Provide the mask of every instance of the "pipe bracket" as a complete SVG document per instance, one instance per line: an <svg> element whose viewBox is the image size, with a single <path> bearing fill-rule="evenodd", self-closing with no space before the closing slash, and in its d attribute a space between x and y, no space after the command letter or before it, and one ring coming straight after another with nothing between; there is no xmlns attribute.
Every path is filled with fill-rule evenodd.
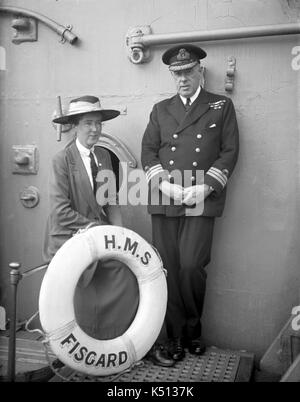
<svg viewBox="0 0 300 402"><path fill-rule="evenodd" d="M11 23L12 28L14 29L13 34L12 42L16 44L19 44L25 42L32 42L37 41L37 20L33 18L19 16L19 17L13 19Z"/></svg>
<svg viewBox="0 0 300 402"><path fill-rule="evenodd" d="M228 59L228 65L226 73L225 86L225 91L228 92L232 92L234 88L234 84L236 68L236 61L235 57L231 56L229 56Z"/></svg>
<svg viewBox="0 0 300 402"><path fill-rule="evenodd" d="M72 31L73 27L72 25L68 24L64 30L61 35L60 41L63 45L67 40L66 38L65 35L67 31L70 32Z"/></svg>
<svg viewBox="0 0 300 402"><path fill-rule="evenodd" d="M0 6L0 12L9 13L15 16L12 22L12 27L16 30L14 34L13 41L15 43L21 43L21 42L37 40L37 21L41 22L47 26L59 35L63 43L66 41L73 45L77 42L78 38L75 34L71 32L72 28L72 25L63 26L59 24L53 20L41 14L31 10L20 7L10 6ZM33 30L32 25L33 23L36 27L36 36L33 40L34 35L33 32L28 33L28 29Z"/></svg>
<svg viewBox="0 0 300 402"><path fill-rule="evenodd" d="M126 36L127 55L130 61L134 64L140 64L148 62L150 58L150 49L146 47L139 42L142 36L151 34L151 27L147 25L148 26L140 26L134 27L129 29Z"/></svg>

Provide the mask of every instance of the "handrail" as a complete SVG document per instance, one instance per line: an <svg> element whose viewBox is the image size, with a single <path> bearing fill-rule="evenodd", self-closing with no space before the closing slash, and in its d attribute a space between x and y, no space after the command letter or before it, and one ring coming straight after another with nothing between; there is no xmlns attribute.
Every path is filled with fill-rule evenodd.
<svg viewBox="0 0 300 402"><path fill-rule="evenodd" d="M208 41L230 39L238 39L255 37L259 37L281 35L300 34L300 23L292 23L290 24L283 24L273 25L257 26L242 28L225 29L202 31L176 33L162 34L151 34L132 37L132 45L140 44L146 47L152 45L159 45L163 44L191 42L202 41Z"/></svg>
<svg viewBox="0 0 300 402"><path fill-rule="evenodd" d="M28 277L34 274L35 273L45 269L48 267L49 263L48 263L41 265L34 268L28 270L21 274L22 278Z"/></svg>
<svg viewBox="0 0 300 402"><path fill-rule="evenodd" d="M19 282L22 278L30 276L35 273L39 271L47 268L49 264L47 263L28 270L23 273L23 274L19 272L21 264L17 262L12 262L9 264L10 270L10 281L12 293L12 309L10 323L10 329L9 344L8 357L7 376L7 380L11 382L15 382L15 366L16 358L15 360L16 350L16 331L17 309L17 294L18 286Z"/></svg>
<svg viewBox="0 0 300 402"><path fill-rule="evenodd" d="M150 60L150 54L149 47L152 45L157 45L176 44L190 42L197 42L212 41L234 39L240 39L281 35L291 35L300 33L300 23L291 23L289 24L268 25L228 29L208 30L159 34L151 34L151 26L138 26L129 29L126 36L126 43L128 56L132 63L137 64L144 63Z"/></svg>
<svg viewBox="0 0 300 402"><path fill-rule="evenodd" d="M5 12L15 14L23 15L34 18L40 21L46 25L62 37L61 38L66 40L73 45L79 38L71 32L71 28L68 26L66 27L57 23L53 20L45 16L34 11L19 7L11 6L0 6L0 12Z"/></svg>

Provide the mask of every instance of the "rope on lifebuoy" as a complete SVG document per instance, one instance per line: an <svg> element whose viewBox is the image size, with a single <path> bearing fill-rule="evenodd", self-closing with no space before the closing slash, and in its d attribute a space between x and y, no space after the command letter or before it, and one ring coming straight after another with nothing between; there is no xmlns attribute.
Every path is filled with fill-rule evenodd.
<svg viewBox="0 0 300 402"><path fill-rule="evenodd" d="M77 371L94 376L105 376L123 372L135 366L151 348L159 333L164 319L167 301L167 289L165 275L161 259L157 251L138 234L128 229L110 225L103 225L86 230L68 240L58 251L52 260L44 277L41 287L39 301L40 320L46 337L44 342L51 346L52 351L63 363ZM137 280L140 295L139 304L135 318L125 333L116 338L108 340L98 340L91 337L84 332L76 322L73 301L76 286L81 275L88 266L100 259L110 259L121 260L131 269Z"/></svg>
<svg viewBox="0 0 300 402"><path fill-rule="evenodd" d="M45 355L47 361L50 368L54 375L66 382L71 382L76 375L75 371L73 372L67 377L61 373L58 369L54 367L52 359L50 357L48 349L51 347L49 342L50 338L55 339L54 335L58 335L59 332L55 333L51 335L45 333L39 329L30 329L29 326L35 317L36 318L39 314L38 310L34 315L27 320L25 324L25 330L30 333L37 333L42 336L43 339L41 341L44 347ZM124 337L124 341L127 345L128 349L132 349L131 354L132 358L130 359L135 363L132 363L130 367L120 372L114 376L109 378L108 381L106 377L103 381L115 382L115 381L125 374L131 372L134 368L138 368L144 365L144 361L135 361L136 357L134 347L130 339L125 339ZM68 329L72 329L75 321L69 323ZM66 325L64 329L68 328ZM80 377L79 379L76 381L80 381ZM62 334L62 332L59 333Z"/></svg>
<svg viewBox="0 0 300 402"><path fill-rule="evenodd" d="M67 336L68 333L74 329L76 325L76 321L74 320L72 320L72 321L66 324L59 328L58 328L51 332L46 332L45 334L45 338L47 341L51 341L51 340L55 341L60 339L63 337Z"/></svg>

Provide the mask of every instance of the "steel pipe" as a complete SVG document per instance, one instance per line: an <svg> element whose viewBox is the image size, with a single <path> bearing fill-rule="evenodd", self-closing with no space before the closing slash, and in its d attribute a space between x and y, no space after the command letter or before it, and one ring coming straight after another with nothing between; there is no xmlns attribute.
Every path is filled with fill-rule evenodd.
<svg viewBox="0 0 300 402"><path fill-rule="evenodd" d="M262 26L258 26L243 28L226 29L177 33L161 34L152 34L132 36L131 41L131 48L138 46L147 47L153 45L159 45L177 43L210 41L232 39L239 39L256 37L260 37L282 35L291 35L300 33L300 23L293 23L291 24L270 25Z"/></svg>
<svg viewBox="0 0 300 402"><path fill-rule="evenodd" d="M66 40L73 45L79 38L71 32L70 27L66 27L59 24L45 16L34 11L19 7L11 6L0 6L0 12L4 12L19 15L24 15L28 17L34 18L38 20L46 25L58 34L62 39Z"/></svg>
<svg viewBox="0 0 300 402"><path fill-rule="evenodd" d="M41 265L37 267L30 269L21 274L23 279L24 278L25 278L30 276L36 273L37 272L47 269L47 268L49 264L47 263L42 265Z"/></svg>

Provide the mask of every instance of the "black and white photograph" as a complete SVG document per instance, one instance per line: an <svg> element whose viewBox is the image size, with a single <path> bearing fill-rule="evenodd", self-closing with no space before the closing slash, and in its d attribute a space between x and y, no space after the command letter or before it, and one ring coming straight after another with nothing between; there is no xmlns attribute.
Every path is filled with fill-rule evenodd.
<svg viewBox="0 0 300 402"><path fill-rule="evenodd" d="M206 383L300 383L300 0L0 0L0 383L98 383L98 397L106 400L183 398L200 400Z"/></svg>

